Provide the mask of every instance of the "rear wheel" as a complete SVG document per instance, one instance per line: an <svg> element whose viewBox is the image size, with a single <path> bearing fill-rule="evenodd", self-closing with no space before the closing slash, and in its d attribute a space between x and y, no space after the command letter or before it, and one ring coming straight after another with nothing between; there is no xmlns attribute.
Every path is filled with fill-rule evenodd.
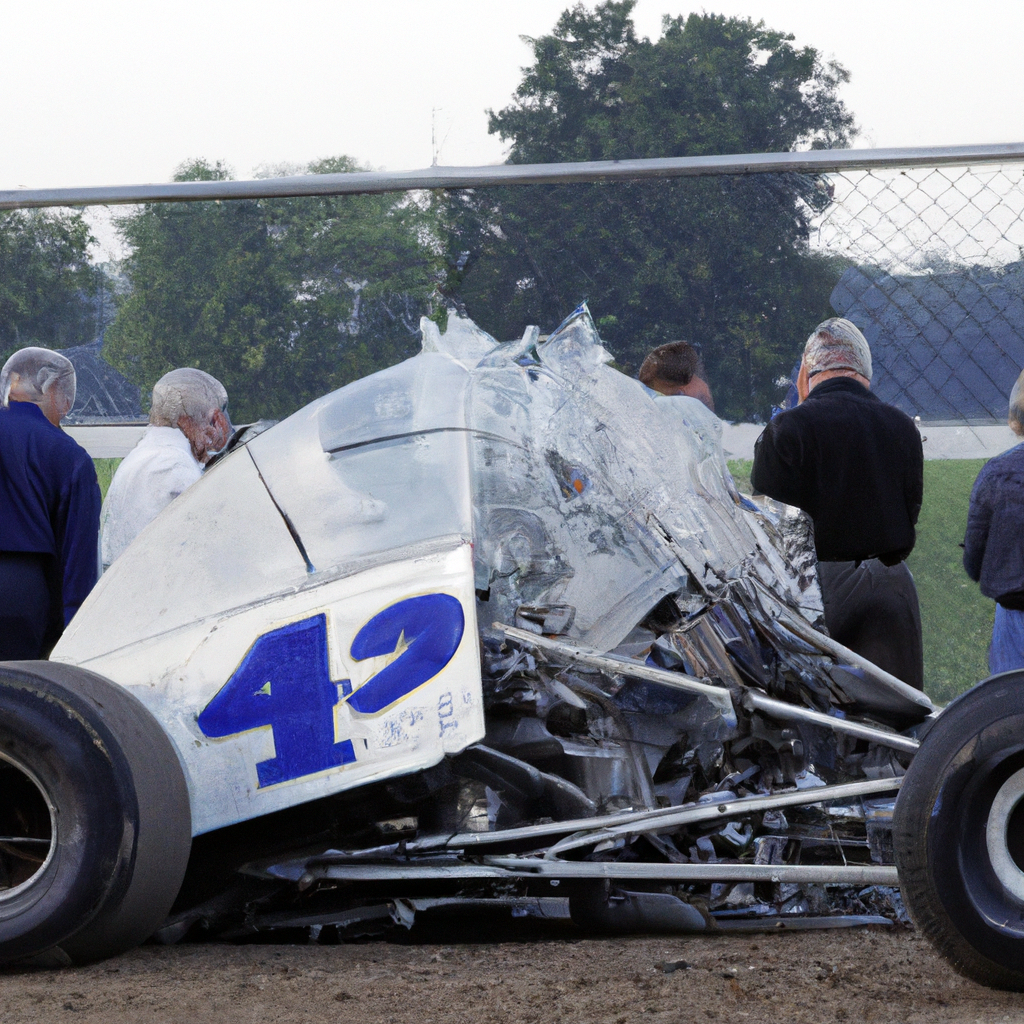
<svg viewBox="0 0 1024 1024"><path fill-rule="evenodd" d="M993 987L1024 991L1024 671L993 676L953 702L939 717L914 758L899 794L894 821L895 851L904 899L914 922L963 975Z"/></svg>
<svg viewBox="0 0 1024 1024"><path fill-rule="evenodd" d="M111 955L142 942L165 918L181 884L191 844L189 800L181 765L167 735L146 708L126 690L90 672L53 662L0 663L0 963L37 958L38 963L81 963Z"/></svg>

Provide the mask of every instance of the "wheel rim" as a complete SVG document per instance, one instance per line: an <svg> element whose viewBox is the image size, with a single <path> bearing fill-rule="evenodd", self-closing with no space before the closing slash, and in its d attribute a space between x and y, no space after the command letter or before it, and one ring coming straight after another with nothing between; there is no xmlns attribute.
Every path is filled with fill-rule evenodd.
<svg viewBox="0 0 1024 1024"><path fill-rule="evenodd" d="M29 887L51 865L57 846L57 830L55 809L38 779L21 764L0 753L0 904L14 897Z"/></svg>
<svg viewBox="0 0 1024 1024"><path fill-rule="evenodd" d="M1020 769L1008 778L997 791L990 810L986 830L986 842L991 865L998 879L1008 892L1024 903L1024 873L1019 852L1016 857L1011 849L1011 840L1019 829L1015 828L1018 809L1024 796L1024 769Z"/></svg>

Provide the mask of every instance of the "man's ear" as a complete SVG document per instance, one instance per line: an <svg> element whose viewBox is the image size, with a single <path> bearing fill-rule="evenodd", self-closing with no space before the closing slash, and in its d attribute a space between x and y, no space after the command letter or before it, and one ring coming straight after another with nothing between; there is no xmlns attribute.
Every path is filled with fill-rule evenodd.
<svg viewBox="0 0 1024 1024"><path fill-rule="evenodd" d="M810 391L809 376L805 362L802 357L797 379L796 384L799 401L802 402L808 397Z"/></svg>

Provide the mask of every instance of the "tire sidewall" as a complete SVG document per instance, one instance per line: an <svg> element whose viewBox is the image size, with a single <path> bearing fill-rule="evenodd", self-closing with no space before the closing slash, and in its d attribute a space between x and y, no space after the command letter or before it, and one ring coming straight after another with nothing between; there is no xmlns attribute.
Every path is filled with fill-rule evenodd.
<svg viewBox="0 0 1024 1024"><path fill-rule="evenodd" d="M132 874L138 808L130 771L117 742L84 700L41 677L31 676L8 664L0 667L0 755L35 781L49 804L54 831L52 853L45 867L5 899L0 894L0 962L30 957L62 942L94 917L103 905L125 888Z"/></svg>
<svg viewBox="0 0 1024 1024"><path fill-rule="evenodd" d="M986 957L1007 966L1024 964L1024 904L1007 890L994 872L987 846L986 828L993 801L1001 785L1024 764L1024 716L1018 715L992 725L963 747L964 755L937 789L936 802L941 808L949 807L949 814L936 814L928 839L928 856L933 865L936 888L948 914L970 944ZM1016 951L1010 958L1006 955L1011 943ZM947 854L955 849L955 859Z"/></svg>
<svg viewBox="0 0 1024 1024"><path fill-rule="evenodd" d="M951 929L981 957L1007 972L1021 972L1024 967L1024 904L1005 888L993 869L987 847L986 827L993 800L1002 783L1024 765L1024 673L1016 672L990 678L953 702L943 711L914 759L902 787L896 813L897 847L907 848L923 839L928 886L947 920L942 929ZM901 873L910 857L898 856ZM910 909L916 915L911 892Z"/></svg>

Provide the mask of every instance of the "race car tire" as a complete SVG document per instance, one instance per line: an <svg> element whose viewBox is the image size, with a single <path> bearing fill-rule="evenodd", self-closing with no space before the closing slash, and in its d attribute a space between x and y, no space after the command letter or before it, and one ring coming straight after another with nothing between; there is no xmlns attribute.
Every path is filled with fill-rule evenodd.
<svg viewBox="0 0 1024 1024"><path fill-rule="evenodd" d="M920 930L960 973L987 986L1024 992L1024 712L1024 670L992 676L953 702L941 713L913 759L898 796L894 818L894 846L902 894L909 913Z"/></svg>
<svg viewBox="0 0 1024 1024"><path fill-rule="evenodd" d="M0 963L27 961L50 966L97 961L143 942L164 921L181 886L191 846L191 818L188 792L181 764L171 741L151 713L128 690L84 669L50 662L0 662L0 773L0 833L13 827L21 833L6 845L0 880Z"/></svg>

